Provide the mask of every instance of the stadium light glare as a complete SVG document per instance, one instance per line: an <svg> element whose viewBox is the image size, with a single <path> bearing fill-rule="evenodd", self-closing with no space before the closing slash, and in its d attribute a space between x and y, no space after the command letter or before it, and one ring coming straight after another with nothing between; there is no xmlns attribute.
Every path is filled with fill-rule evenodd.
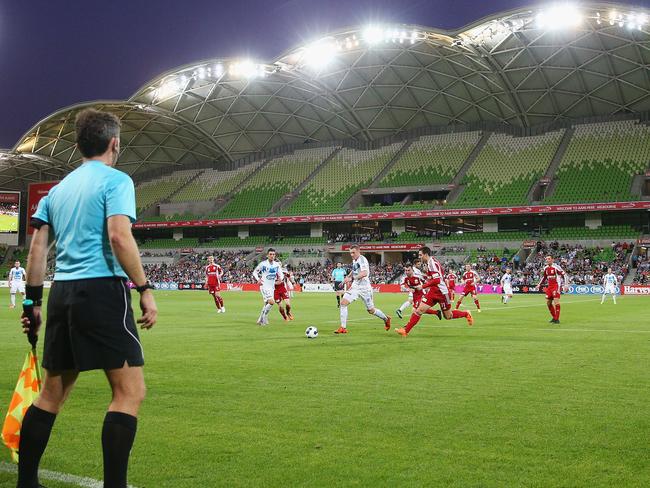
<svg viewBox="0 0 650 488"><path fill-rule="evenodd" d="M337 48L335 44L329 41L319 41L307 46L302 53L302 61L313 69L319 70L325 67L335 59L337 51Z"/></svg>
<svg viewBox="0 0 650 488"><path fill-rule="evenodd" d="M220 78L223 76L224 72L224 68L222 64L216 64L214 68L214 73L215 77Z"/></svg>
<svg viewBox="0 0 650 488"><path fill-rule="evenodd" d="M199 67L198 70L198 75L199 79L205 79L206 75L206 72L205 67Z"/></svg>
<svg viewBox="0 0 650 488"><path fill-rule="evenodd" d="M582 23L583 15L576 6L569 4L562 4L560 5L553 6L546 10L539 12L536 19L539 27L548 30L557 30L577 27Z"/></svg>

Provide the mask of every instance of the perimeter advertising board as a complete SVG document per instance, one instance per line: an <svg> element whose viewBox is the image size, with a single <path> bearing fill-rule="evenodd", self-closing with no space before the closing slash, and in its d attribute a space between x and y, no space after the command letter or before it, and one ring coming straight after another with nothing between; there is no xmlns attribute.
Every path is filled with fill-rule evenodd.
<svg viewBox="0 0 650 488"><path fill-rule="evenodd" d="M33 234L34 229L29 224L31 218L36 211L40 200L49 193L50 189L59 183L58 181L49 181L51 182L31 183L28 187L28 198L27 221L27 234L29 235Z"/></svg>

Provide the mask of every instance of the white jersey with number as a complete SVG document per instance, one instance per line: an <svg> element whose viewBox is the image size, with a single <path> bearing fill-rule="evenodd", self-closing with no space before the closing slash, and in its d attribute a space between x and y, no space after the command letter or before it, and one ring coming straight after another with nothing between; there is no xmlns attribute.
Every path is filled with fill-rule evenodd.
<svg viewBox="0 0 650 488"><path fill-rule="evenodd" d="M24 268L20 267L18 268L12 267L9 273L9 277L10 293L17 293L15 292L25 293L25 286L26 272Z"/></svg>
<svg viewBox="0 0 650 488"><path fill-rule="evenodd" d="M281 262L275 260L272 262L267 259L259 263L253 272L253 276L256 281L261 281L260 290L265 300L272 299L274 294L276 280L281 282L284 278L284 275Z"/></svg>
<svg viewBox="0 0 650 488"><path fill-rule="evenodd" d="M609 274L604 274L603 281L603 285L605 289L605 293L615 293L618 282L616 275L607 273Z"/></svg>
<svg viewBox="0 0 650 488"><path fill-rule="evenodd" d="M367 288L371 288L371 285L369 277L369 264L365 256L361 255L358 258L352 261L352 274L353 280L352 287ZM366 274L363 278L359 278L359 276L364 270Z"/></svg>
<svg viewBox="0 0 650 488"><path fill-rule="evenodd" d="M506 294L512 294L512 275L507 273L502 276L502 277L500 281L504 292Z"/></svg>

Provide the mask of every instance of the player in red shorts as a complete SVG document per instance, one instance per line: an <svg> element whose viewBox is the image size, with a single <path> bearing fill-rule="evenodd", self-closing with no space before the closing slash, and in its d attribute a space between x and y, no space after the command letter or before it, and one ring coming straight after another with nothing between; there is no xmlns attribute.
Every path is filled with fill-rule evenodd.
<svg viewBox="0 0 650 488"><path fill-rule="evenodd" d="M207 256L208 264L205 269L206 278L205 285L210 295L212 295L217 309L217 313L225 313L225 309L224 302L220 294L220 282L223 275L223 271L222 267L215 263L213 256Z"/></svg>
<svg viewBox="0 0 650 488"><path fill-rule="evenodd" d="M480 276L472 269L470 264L465 264L465 271L461 278L464 284L463 295L459 297L459 299L456 304L456 309L460 309L459 308L462 302L463 298L470 294L471 294L475 304L479 313L481 312L480 305L479 301L477 296L476 285L480 280Z"/></svg>
<svg viewBox="0 0 650 488"><path fill-rule="evenodd" d="M289 293L289 289L293 289L294 282L293 274L290 270L289 265L287 268L282 270L283 272L283 279L275 282L274 299L278 306L279 311L285 321L290 320L295 320L291 312L291 305ZM281 306L284 301L285 307Z"/></svg>
<svg viewBox="0 0 650 488"><path fill-rule="evenodd" d="M457 279L457 275L452 271L449 271L445 279L449 293L451 301L453 302L455 298L455 288Z"/></svg>
<svg viewBox="0 0 650 488"><path fill-rule="evenodd" d="M546 256L546 266L543 268L542 277L539 283L535 288L538 291L545 281L548 285L544 290L546 295L547 305L552 317L549 323L560 324L560 300L562 287L566 292L566 286L562 286L564 282L568 281L568 277L561 267L554 263L554 258L551 256Z"/></svg>
<svg viewBox="0 0 650 488"><path fill-rule="evenodd" d="M422 315L428 312L435 304L439 304L441 310L444 317L448 320L462 318L467 320L468 325L473 325L473 317L469 311L452 310L452 303L449 297L448 290L444 280L444 273L441 264L431 254L430 248L426 247L422 247L419 252L419 256L423 263L426 263L427 269L427 273L426 280L422 287L426 292L404 328L397 328L394 330L405 338L414 326L418 323Z"/></svg>
<svg viewBox="0 0 650 488"><path fill-rule="evenodd" d="M407 265L405 268L405 272L406 276L401 284L402 288L409 291L412 296L412 306L415 311L419 306L425 293L423 287L426 281L425 277L415 266ZM424 313L436 315L440 321L442 318L442 313L438 310L429 309Z"/></svg>

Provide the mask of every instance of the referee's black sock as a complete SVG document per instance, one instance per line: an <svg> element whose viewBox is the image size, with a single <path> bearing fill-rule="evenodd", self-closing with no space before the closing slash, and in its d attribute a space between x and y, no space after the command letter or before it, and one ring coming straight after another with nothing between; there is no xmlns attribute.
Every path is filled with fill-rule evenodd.
<svg viewBox="0 0 650 488"><path fill-rule="evenodd" d="M24 416L20 434L18 476L17 488L36 488L39 486L38 479L38 469L41 457L47 445L54 422L56 418L56 414L51 413L32 405L27 410Z"/></svg>
<svg viewBox="0 0 650 488"><path fill-rule="evenodd" d="M340 296L338 295L336 296L337 302L337 303L340 307Z"/></svg>
<svg viewBox="0 0 650 488"><path fill-rule="evenodd" d="M134 440L137 428L137 418L128 414L120 412L107 412L104 421L102 433L102 440L104 467L104 488L126 488L127 484L127 473L129 456Z"/></svg>

